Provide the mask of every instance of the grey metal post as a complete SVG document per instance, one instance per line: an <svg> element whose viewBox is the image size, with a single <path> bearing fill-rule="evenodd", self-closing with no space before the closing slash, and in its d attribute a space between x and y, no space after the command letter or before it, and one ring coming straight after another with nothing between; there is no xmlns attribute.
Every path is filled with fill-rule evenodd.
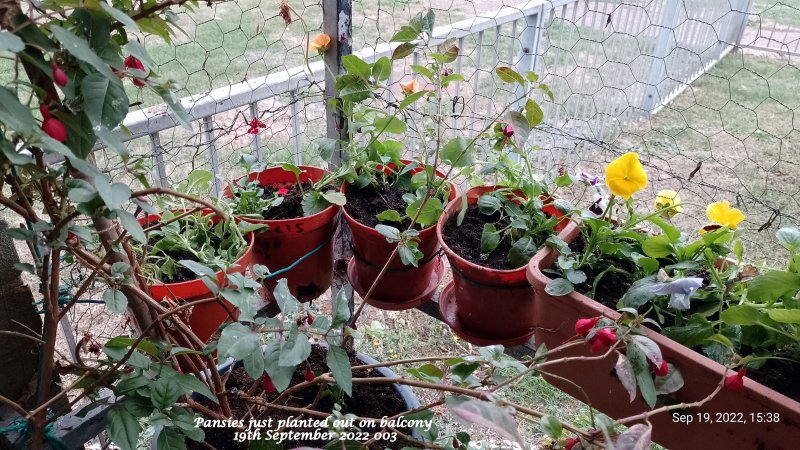
<svg viewBox="0 0 800 450"><path fill-rule="evenodd" d="M212 179L212 185L215 197L219 198L221 193L221 188L218 171L219 171L219 167L213 128L212 116L205 116L202 120L203 135L208 146L209 162L213 176Z"/></svg>
<svg viewBox="0 0 800 450"><path fill-rule="evenodd" d="M155 163L153 167L152 174L156 185L160 187L165 186L167 177L166 174L164 158L163 153L163 149L161 145L159 132L150 134L151 150L154 157Z"/></svg>
<svg viewBox="0 0 800 450"><path fill-rule="evenodd" d="M347 135L347 125L343 116L336 108L332 108L329 100L337 98L334 75L342 72L341 58L352 53L352 0L323 0L323 32L331 36L331 44L324 57L325 63L331 70L326 72L324 93L326 114L327 137L333 139L344 139ZM350 248L350 232L341 219L341 225L334 240L334 276L331 291L331 302L335 299L339 293L343 291L348 299L351 312L354 308L353 291L346 276L346 263L352 255ZM329 165L330 170L338 167L341 161L341 149L337 146Z"/></svg>
<svg viewBox="0 0 800 450"><path fill-rule="evenodd" d="M675 44L675 37L674 32L679 16L682 0L666 0L664 5L662 17L660 23L661 28L654 52L652 57L662 60L662 64L652 63L645 91L641 105L641 109L650 114L661 104L660 95L658 89L658 84L666 77L666 57L673 51Z"/></svg>

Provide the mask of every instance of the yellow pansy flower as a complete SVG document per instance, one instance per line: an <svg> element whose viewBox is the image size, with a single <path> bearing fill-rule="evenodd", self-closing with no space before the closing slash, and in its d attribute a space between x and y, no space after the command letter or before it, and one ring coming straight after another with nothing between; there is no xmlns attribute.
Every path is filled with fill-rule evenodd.
<svg viewBox="0 0 800 450"><path fill-rule="evenodd" d="M727 227L732 230L736 229L737 225L745 219L745 215L738 209L730 207L730 202L726 200L726 201L712 203L707 206L706 213L709 220L719 225Z"/></svg>
<svg viewBox="0 0 800 450"><path fill-rule="evenodd" d="M647 176L642 165L639 160L639 155L634 152L628 152L608 164L605 170L605 181L606 185L613 194L627 200L636 192L647 186Z"/></svg>
<svg viewBox="0 0 800 450"><path fill-rule="evenodd" d="M309 53L324 53L329 48L331 41L330 35L324 34L318 34L309 44Z"/></svg>
<svg viewBox="0 0 800 450"><path fill-rule="evenodd" d="M654 206L656 210L661 210L670 207L672 208L665 210L660 214L667 218L671 218L684 211L680 204L682 203L680 195L672 190L666 189L658 192L654 202Z"/></svg>

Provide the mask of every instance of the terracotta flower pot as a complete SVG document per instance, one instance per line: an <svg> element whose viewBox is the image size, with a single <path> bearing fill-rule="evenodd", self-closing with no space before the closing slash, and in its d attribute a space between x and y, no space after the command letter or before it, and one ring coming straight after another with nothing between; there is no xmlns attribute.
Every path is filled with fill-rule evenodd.
<svg viewBox="0 0 800 450"><path fill-rule="evenodd" d="M446 222L461 210L461 198L449 204L436 226L437 236L452 269L453 281L447 285L440 296L439 303L440 312L443 318L460 337L476 345L502 344L508 346L522 344L530 338L534 330L534 309L533 294L525 276L526 266L515 269L501 270L484 267L466 260L457 254L449 247L444 239L443 233ZM494 191L498 187L490 186L472 187L466 194L468 206L475 205L479 197L485 193ZM547 205L545 211L550 214L561 215L552 205Z"/></svg>
<svg viewBox="0 0 800 450"><path fill-rule="evenodd" d="M418 267L404 265L397 255L367 301L370 305L387 310L402 310L414 308L428 301L434 294L444 273L443 261L439 253L440 247L436 235L436 230L434 225L419 231L419 249L425 257L418 263ZM348 279L355 290L361 297L365 296L396 247L396 243L387 242L387 238L374 229L361 223L348 213L346 205L343 209L343 216L352 233L353 256L348 265ZM449 199L451 202L456 196L456 190L452 186ZM341 188L344 194L350 185L346 184ZM443 178L444 174L438 171L437 175ZM404 159L403 163L407 164L411 162ZM417 168L413 173L423 169Z"/></svg>
<svg viewBox="0 0 800 450"><path fill-rule="evenodd" d="M183 315L189 327L203 342L207 342L219 327L223 323L229 319L237 319L239 315L239 310L221 296L218 301L202 303L187 310L186 315ZM155 283L149 286L150 295L157 301L168 300L181 303L210 298L214 295L200 278L188 281L172 283ZM249 233L246 237L248 244L246 251L239 257L229 269L229 273L237 273L244 274L251 266L254 242L254 233ZM160 220L160 215L148 215L139 219L139 223L143 226L156 223ZM217 271L217 284L222 287L225 283L225 278L222 271ZM205 211L202 215L207 215L211 211Z"/></svg>
<svg viewBox="0 0 800 450"><path fill-rule="evenodd" d="M654 441L669 448L692 449L718 448L731 449L788 449L797 447L796 439L800 434L800 403L776 392L746 377L743 391L722 390L711 400L700 407L672 411L651 417ZM537 345L543 343L553 348L576 336L574 328L576 319L601 316L616 320L620 314L577 292L561 297L553 297L544 290L550 279L541 271L552 266L558 257L558 252L546 247L537 253L527 266L527 276L535 293L535 336ZM616 420L650 410L639 396L632 403L628 401L628 394L614 374L615 359L612 355L601 361L574 361L547 367L548 372L563 379L545 376L550 383L578 399L588 403ZM669 396L670 403L700 401L713 392L724 377L734 372L698 353L652 330L644 329L645 334L659 345L664 358L682 373L685 383L681 389ZM551 356L550 360L570 356L598 356L588 351L588 346L577 346ZM558 235L563 241L570 242L578 236L579 230L576 223L572 223Z"/></svg>
<svg viewBox="0 0 800 450"><path fill-rule="evenodd" d="M272 272L290 268L265 281L264 297L268 300L279 279L286 278L291 292L299 301L309 301L318 297L331 286L333 269L333 249L332 240L336 227L336 218L341 208L335 204L322 211L309 216L292 219L278 220L264 220L242 217L240 219L250 223L267 224L267 229L256 234L253 256L254 264L262 264ZM280 167L273 167L260 172L250 173L247 177L250 181L257 180L262 187L271 187L284 188L296 185L297 179L294 173L284 170ZM299 177L301 182L317 182L326 175L327 171L315 167L299 166L302 172ZM223 192L226 198L233 197L229 187ZM238 185L245 177L242 177L233 182ZM304 256L305 258L294 266L290 266Z"/></svg>

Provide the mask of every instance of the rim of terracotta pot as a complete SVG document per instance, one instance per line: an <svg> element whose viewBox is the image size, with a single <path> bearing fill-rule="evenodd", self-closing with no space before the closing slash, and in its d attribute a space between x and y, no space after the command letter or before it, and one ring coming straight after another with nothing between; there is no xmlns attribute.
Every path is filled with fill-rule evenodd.
<svg viewBox="0 0 800 450"><path fill-rule="evenodd" d="M698 352L675 341L660 333L645 327L641 329L646 336L656 342L663 351L686 354L696 363L705 369L718 374L718 380L722 380L722 377L735 373L735 370L729 369ZM556 249L545 247L538 252L531 260L527 266L526 277L532 286L536 285L545 286L551 279L541 270L552 265L560 254ZM769 402L783 406L786 411L794 411L800 414L800 402L799 402L750 378L745 375L744 382L745 389L739 393L749 391ZM601 315L616 321L621 314L590 298L573 290L570 294L560 297L565 301L575 301L596 312L597 316ZM578 224L574 220L557 236L566 242L571 242L578 234L580 230Z"/></svg>
<svg viewBox="0 0 800 450"><path fill-rule="evenodd" d="M259 219L236 215L235 217L248 223L263 224L274 224L278 225L287 224L300 220L319 220L323 222L327 222L329 216L333 217L341 207L333 204L319 212L308 216L286 219ZM270 171L280 171L292 173L279 166L273 166L257 172L251 172L234 180L233 184L238 187L241 187L240 182L247 177L249 181L257 180L260 174ZM297 167L301 170L301 178L303 172L308 173L309 169L316 171L321 171L323 175L331 173L328 171L319 167L302 165ZM233 195L229 187L226 187L223 193L223 198L230 199ZM296 181L292 181L291 184L296 185Z"/></svg>
<svg viewBox="0 0 800 450"><path fill-rule="evenodd" d="M148 285L151 291L154 288L168 290L164 295L153 296L159 299L167 297L174 290L182 290L189 289L195 286L202 286L205 291L211 292L201 279L195 279L173 283L168 283L158 282ZM251 253L255 242L255 234L252 232L248 232L245 237L248 244L244 252L237 259L229 269L227 273L243 273L247 268L244 263ZM160 220L162 214L149 214L139 219L141 225L153 223ZM217 217L210 209L202 210L202 216L213 214L212 220ZM218 270L216 274L218 282L223 279L224 275L222 270Z"/></svg>

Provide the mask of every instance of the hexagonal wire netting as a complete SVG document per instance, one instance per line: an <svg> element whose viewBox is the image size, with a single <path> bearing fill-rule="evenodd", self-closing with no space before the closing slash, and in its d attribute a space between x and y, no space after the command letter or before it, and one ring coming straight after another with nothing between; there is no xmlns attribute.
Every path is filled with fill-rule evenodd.
<svg viewBox="0 0 800 450"><path fill-rule="evenodd" d="M548 176L562 167L602 175L603 164L627 150L641 153L651 180L645 192L637 194L642 208L652 208L652 200L660 189L674 189L687 203L686 212L672 220L689 231L705 224L704 204L725 199L748 214L743 227L751 260L782 258L772 237L779 226L800 223L797 175L800 158L800 133L795 115L800 107L797 59L800 54L800 6L796 1L756 0L612 0L602 1L568 0L545 1L487 0L453 1L354 0L352 4L353 49L365 56L388 54L390 37L416 13L430 6L436 13L435 37L456 37L461 52L452 67L466 79L451 86L447 95L453 104L450 134L478 130L516 96L493 73L500 64L537 72L554 93L554 101L540 97L546 121L535 130L527 144L540 172ZM180 30L169 44L154 36L140 36L161 73L178 81L194 121L192 131L177 127L156 99L131 91L142 107L125 121L134 135L129 145L132 154L151 157L155 183L179 183L192 168L212 168L219 176L217 190L231 177L244 174L236 164L242 153L255 154L263 160L325 164L318 159L316 141L325 134L322 63L316 57L306 66L306 37L321 30L322 8L320 1L288 0L292 22L287 24L279 11L280 0L244 0L214 3L195 12L177 12ZM415 55L397 63L383 98L390 102L400 97L399 82L413 76L409 66L424 56ZM247 134L247 122L256 115L267 125L258 135ZM411 130L405 142L411 154L425 147ZM109 170L124 178L124 168L107 154Z"/></svg>

